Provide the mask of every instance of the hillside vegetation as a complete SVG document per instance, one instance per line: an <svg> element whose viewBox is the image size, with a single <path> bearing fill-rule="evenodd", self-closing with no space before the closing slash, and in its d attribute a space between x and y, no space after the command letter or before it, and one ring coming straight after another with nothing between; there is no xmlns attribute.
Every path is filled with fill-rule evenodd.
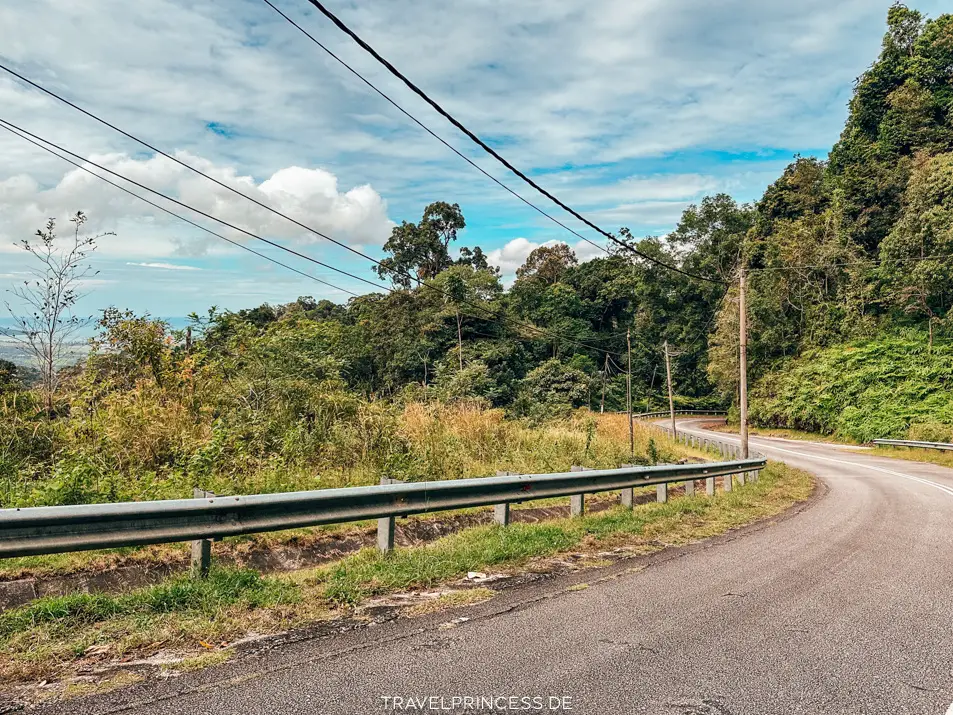
<svg viewBox="0 0 953 715"><path fill-rule="evenodd" d="M936 441L952 441L953 432L953 344L928 346L923 334L852 342L824 349L809 350L783 369L765 376L753 386L750 415L755 424L772 427L781 426L842 436L862 442L878 438L906 438Z"/></svg>

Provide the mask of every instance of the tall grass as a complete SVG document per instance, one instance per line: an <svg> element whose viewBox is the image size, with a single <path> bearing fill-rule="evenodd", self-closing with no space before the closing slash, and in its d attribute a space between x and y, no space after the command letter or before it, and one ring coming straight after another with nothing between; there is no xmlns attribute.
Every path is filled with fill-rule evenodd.
<svg viewBox="0 0 953 715"><path fill-rule="evenodd" d="M0 470L0 505L9 507L191 497L193 486L223 494L280 492L376 484L382 476L413 481L489 476L500 470L527 473L566 471L575 464L593 467L615 467L628 462L672 461L675 456L657 448L647 428L636 424L635 456L628 454L628 424L625 415L578 412L569 417L540 424L506 419L503 412L477 403L413 402L403 405L356 400L317 430L297 423L280 434L276 444L266 450L253 440L264 440L257 428L191 412L188 407L133 390L121 393L95 414L78 414L44 426L54 447L49 459L11 458L6 475Z"/></svg>

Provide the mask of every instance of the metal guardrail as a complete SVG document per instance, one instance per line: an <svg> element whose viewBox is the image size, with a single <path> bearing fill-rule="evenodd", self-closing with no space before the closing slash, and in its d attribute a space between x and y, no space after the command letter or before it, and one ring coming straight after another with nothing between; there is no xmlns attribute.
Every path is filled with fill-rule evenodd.
<svg viewBox="0 0 953 715"><path fill-rule="evenodd" d="M0 510L0 558L14 557L197 540L374 519L385 522L399 516L479 506L499 505L558 496L573 496L573 514L582 514L582 495L604 491L623 490L623 501L633 487L707 478L712 485L715 477L726 476L726 486L733 475L759 470L767 464L763 458L710 463L597 470L408 483L290 493L88 505L37 507Z"/></svg>
<svg viewBox="0 0 953 715"><path fill-rule="evenodd" d="M715 410L675 410L675 416L726 416L728 412ZM656 412L652 412L633 414L633 419L646 419L665 418L671 415L671 411L660 411Z"/></svg>
<svg viewBox="0 0 953 715"><path fill-rule="evenodd" d="M875 439L872 444L886 446L899 446L917 448L932 449L948 451L953 451L953 444L945 443L924 442L920 441L906 440Z"/></svg>
<svg viewBox="0 0 953 715"><path fill-rule="evenodd" d="M680 430L674 430L667 425L655 424L655 428L662 432L672 439L692 448L710 452L718 452L722 457L729 458L741 459L741 445L711 436L699 436ZM756 470L737 473L739 482L742 486L748 481L757 482L760 473ZM727 477L724 481L724 491L732 491L734 477ZM707 494L714 495L714 479L708 479L706 484ZM761 460L766 462L767 457L763 454L755 452L749 455L749 459Z"/></svg>

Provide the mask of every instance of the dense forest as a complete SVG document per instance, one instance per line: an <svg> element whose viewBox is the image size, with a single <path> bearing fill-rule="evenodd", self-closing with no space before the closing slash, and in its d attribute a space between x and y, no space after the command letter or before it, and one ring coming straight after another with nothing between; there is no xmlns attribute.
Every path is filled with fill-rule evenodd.
<svg viewBox="0 0 953 715"><path fill-rule="evenodd" d="M54 503L115 498L134 475L144 494L156 493L147 484L176 484L173 494L222 474L265 475L247 488L280 489L307 484L274 476L356 465L415 478L428 476L400 428L408 406L430 405L437 423L444 408L502 409L508 417L533 422L569 415L574 408L624 410L629 342L635 411L665 406L663 344L671 346L673 379L680 404L733 405L738 385L738 273L743 266L748 274L749 349L754 418L769 424L841 430L836 401L803 399L794 411L783 396L822 389L802 361L822 353L831 361L863 344L871 355L903 362L902 344L942 361L953 325L953 14L930 20L899 3L890 9L881 54L856 83L845 128L826 160L798 156L755 204L741 204L721 193L688 208L669 236L635 239L624 227L604 257L580 263L566 244L544 245L530 254L508 290L480 247L459 247L466 221L459 205L436 200L416 222L406 221L394 229L377 270L386 288L339 304L303 296L287 304L195 315L189 331L174 331L160 320L111 308L103 313L88 358L40 385L28 385L11 365L0 362L0 475L8 503ZM913 423L951 424L953 411L942 394L948 384L947 371L936 368L903 389L930 397L930 409L897 412L877 425L887 435L903 434ZM877 373L887 383L877 399L888 397L892 370L889 363ZM888 341L892 350L871 349L880 341Z"/></svg>

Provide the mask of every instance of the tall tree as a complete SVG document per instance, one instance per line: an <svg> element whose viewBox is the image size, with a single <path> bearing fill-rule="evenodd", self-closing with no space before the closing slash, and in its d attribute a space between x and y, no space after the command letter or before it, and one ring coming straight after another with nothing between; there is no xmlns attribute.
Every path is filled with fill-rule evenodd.
<svg viewBox="0 0 953 715"><path fill-rule="evenodd" d="M423 280L432 278L452 264L448 248L450 243L456 240L458 232L467 225L459 205L440 201L430 204L425 208L421 221L416 224L405 221L394 229L383 249L392 255L382 260L375 270L380 276L389 278L397 287L410 288L413 282L412 274Z"/></svg>
<svg viewBox="0 0 953 715"><path fill-rule="evenodd" d="M563 243L557 243L550 246L541 246L535 249L530 253L522 266L516 270L517 279L525 281L536 280L548 285L552 285L558 282L568 270L579 264L575 254L569 246Z"/></svg>
<svg viewBox="0 0 953 715"><path fill-rule="evenodd" d="M949 313L953 294L953 265L949 257L953 252L953 152L934 157L920 156L904 196L903 212L891 232L881 245L880 255L882 260L881 273L889 287L892 303L906 313L921 315L926 318L931 345L934 325L943 321Z"/></svg>

